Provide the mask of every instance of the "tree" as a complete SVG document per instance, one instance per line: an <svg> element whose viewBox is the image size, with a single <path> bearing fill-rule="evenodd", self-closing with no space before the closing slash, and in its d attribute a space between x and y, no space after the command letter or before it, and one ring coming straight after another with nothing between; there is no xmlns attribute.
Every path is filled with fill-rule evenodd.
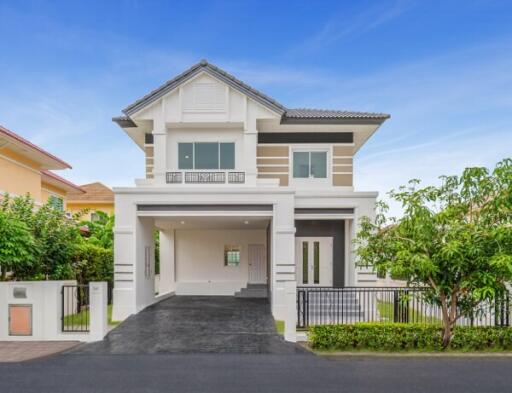
<svg viewBox="0 0 512 393"><path fill-rule="evenodd" d="M493 300L506 290L505 286L512 278L512 159L505 159L497 164L492 172L484 168L466 168L460 176L443 176L441 186L420 187L419 180L411 180L409 184L389 193L390 197L402 205L404 215L400 218L387 218L388 206L378 202L376 217L372 220L366 217L361 220L361 226L355 241L358 246L358 265L371 266L379 273L403 277L412 285L427 286L426 298L441 307L443 323L443 344L446 348L451 340L453 330L459 318L472 316L484 302Z"/></svg>
<svg viewBox="0 0 512 393"><path fill-rule="evenodd" d="M0 209L0 256L1 280L5 281L7 272L11 271L15 274L20 269L31 267L35 261L34 254L35 244L31 233L26 224Z"/></svg>
<svg viewBox="0 0 512 393"><path fill-rule="evenodd" d="M54 208L51 204L47 203L41 207L36 207L33 200L29 195L12 198L5 194L0 205L0 210L13 220L24 225L31 235L34 243L31 249L30 259L27 259L25 263L20 262L13 271L13 276L18 279L38 280L45 279L70 279L74 277L71 260L75 248L80 240L77 224L72 220L65 217L64 212Z"/></svg>

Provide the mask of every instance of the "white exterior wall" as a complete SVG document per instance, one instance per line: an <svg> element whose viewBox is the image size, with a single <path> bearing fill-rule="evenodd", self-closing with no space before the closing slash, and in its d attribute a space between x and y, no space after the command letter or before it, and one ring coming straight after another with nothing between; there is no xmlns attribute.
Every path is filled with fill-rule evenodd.
<svg viewBox="0 0 512 393"><path fill-rule="evenodd" d="M176 254L176 295L232 295L247 285L249 268L248 261L248 244L266 244L266 230L176 230L175 240ZM224 245L236 245L241 246L241 257L239 266L224 266Z"/></svg>
<svg viewBox="0 0 512 393"><path fill-rule="evenodd" d="M19 341L51 340L80 341L87 342L101 340L106 335L108 326L107 309L107 282L102 282L89 283L89 306L90 314L89 332L62 332L61 320L62 310L62 300L61 289L63 285L76 285L76 281L69 281L16 281L0 283L0 340ZM28 336L9 336L9 305L32 305L32 334ZM13 293L14 288L26 288L26 298L14 298Z"/></svg>

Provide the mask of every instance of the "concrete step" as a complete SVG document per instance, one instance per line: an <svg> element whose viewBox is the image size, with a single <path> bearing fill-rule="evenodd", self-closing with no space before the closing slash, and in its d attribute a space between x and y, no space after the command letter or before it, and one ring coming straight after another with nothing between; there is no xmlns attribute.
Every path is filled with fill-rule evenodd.
<svg viewBox="0 0 512 393"><path fill-rule="evenodd" d="M248 298L267 298L268 296L267 286L264 284L249 284L247 288L241 288L241 290L240 291L235 293L235 297Z"/></svg>

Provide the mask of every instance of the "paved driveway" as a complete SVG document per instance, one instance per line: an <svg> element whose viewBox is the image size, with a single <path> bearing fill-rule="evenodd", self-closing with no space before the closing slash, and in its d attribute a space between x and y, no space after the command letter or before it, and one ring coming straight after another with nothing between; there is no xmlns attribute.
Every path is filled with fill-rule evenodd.
<svg viewBox="0 0 512 393"><path fill-rule="evenodd" d="M175 296L162 301L129 318L118 327L110 332L102 342L81 345L71 352L77 354L137 354L160 353L256 353L279 354L306 353L299 346L285 342L281 336L276 332L268 301L264 299L256 299L225 297L187 296Z"/></svg>

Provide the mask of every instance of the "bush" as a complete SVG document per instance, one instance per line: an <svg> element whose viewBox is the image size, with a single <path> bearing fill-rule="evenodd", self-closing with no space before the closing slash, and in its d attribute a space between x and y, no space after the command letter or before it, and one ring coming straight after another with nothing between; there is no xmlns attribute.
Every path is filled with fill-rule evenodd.
<svg viewBox="0 0 512 393"><path fill-rule="evenodd" d="M441 325L427 324L372 323L360 323L353 325L334 325L312 326L309 331L309 338L312 348L319 350L342 350L401 351L413 350L422 351L443 351L442 339L443 331ZM512 349L512 328L498 327L455 327L453 338L449 348L461 351L502 350Z"/></svg>
<svg viewBox="0 0 512 393"><path fill-rule="evenodd" d="M77 245L73 258L74 270L76 274L76 278L79 283L85 284L91 281L102 281L113 282L113 254L112 249L103 247L93 244L87 242Z"/></svg>

